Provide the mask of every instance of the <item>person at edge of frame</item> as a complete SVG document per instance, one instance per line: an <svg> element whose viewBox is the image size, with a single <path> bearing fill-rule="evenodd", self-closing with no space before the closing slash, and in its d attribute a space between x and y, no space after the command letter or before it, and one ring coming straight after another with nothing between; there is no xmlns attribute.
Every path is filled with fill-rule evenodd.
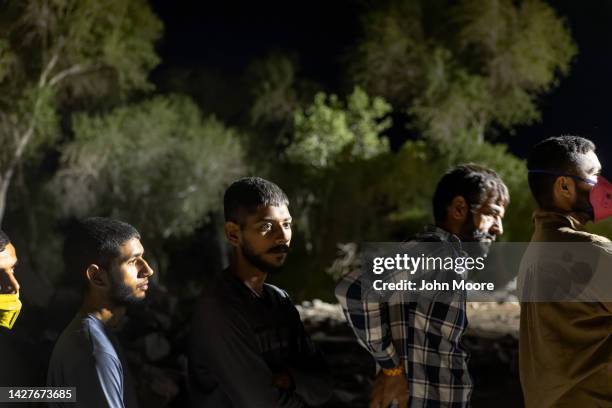
<svg viewBox="0 0 612 408"><path fill-rule="evenodd" d="M609 293L606 299L569 299L533 298L525 294L539 292L538 287L548 290L550 286L566 284L586 273L591 274L589 263L609 264L612 260L612 243L608 238L585 231L585 225L591 221L597 221L610 216L609 199L612 195L612 187L601 175L601 165L595 152L596 147L589 139L570 135L548 138L533 146L528 158L528 180L530 189L538 207L533 214L534 231L519 271L518 286L521 304L519 347L519 371L526 408L559 407L612 407L612 304ZM568 249L568 243L575 243L576 256L564 257L553 247L552 254L543 243L559 243ZM554 276L555 281L544 287L538 286L546 276ZM578 262L579 255L585 255L588 262ZM526 268L524 264L534 264L537 268ZM605 292L611 286L603 284ZM610 270L605 268L604 273L609 275Z"/></svg>
<svg viewBox="0 0 612 408"><path fill-rule="evenodd" d="M210 407L261 408L265 407L292 408L321 405L331 397L331 383L327 364L305 331L298 312L287 293L283 290L266 282L267 277L280 271L288 255L292 236L292 218L288 208L289 202L286 195L276 184L258 177L248 177L235 181L226 191L224 197L225 235L233 250L229 266L215 283L204 289L193 314L189 359L191 399L194 407Z"/></svg>
<svg viewBox="0 0 612 408"><path fill-rule="evenodd" d="M15 247L8 236L4 231L0 230L0 327L4 327L8 329L12 328L22 307L19 297L19 291L20 287L14 272L18 261Z"/></svg>
<svg viewBox="0 0 612 408"><path fill-rule="evenodd" d="M64 245L64 260L67 273L80 280L83 286L83 299L80 309L72 321L59 336L51 355L47 377L47 387L76 387L76 402L65 402L49 403L50 407L114 408L137 407L137 398L126 360L116 337L111 330L119 324L125 314L127 305L144 301L148 289L149 279L154 273L144 258L144 249L140 241L140 235L134 227L124 222L102 217L91 217L74 223L69 229Z"/></svg>
<svg viewBox="0 0 612 408"><path fill-rule="evenodd" d="M370 353L381 368L374 382L371 394L370 408L386 408L395 403L403 408L452 407L468 407L473 387L468 367L468 354L461 341L467 326L465 290L457 290L443 296L420 296L416 299L395 295L383 301L364 299L361 275L365 273L358 268L341 278L335 292L349 324L360 342ZM463 164L450 169L439 181L432 201L435 226L427 226L423 232L416 235L407 245L416 245L420 242L441 242L439 256L457 257L466 255L463 250L457 251L452 248L461 247L461 242L472 242L485 253L492 242L503 233L502 221L510 198L507 187L495 171L476 164Z"/></svg>

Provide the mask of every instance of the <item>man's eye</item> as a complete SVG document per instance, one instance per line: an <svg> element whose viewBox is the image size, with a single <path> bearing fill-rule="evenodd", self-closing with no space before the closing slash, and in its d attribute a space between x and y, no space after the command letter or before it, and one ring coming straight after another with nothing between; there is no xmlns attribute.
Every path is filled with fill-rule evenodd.
<svg viewBox="0 0 612 408"><path fill-rule="evenodd" d="M283 227L286 229L290 229L292 227L292 223L291 222L287 222L283 224Z"/></svg>
<svg viewBox="0 0 612 408"><path fill-rule="evenodd" d="M272 228L272 224L270 223L265 223L267 224L262 224L262 226L260 228L261 231L264 232L270 231Z"/></svg>

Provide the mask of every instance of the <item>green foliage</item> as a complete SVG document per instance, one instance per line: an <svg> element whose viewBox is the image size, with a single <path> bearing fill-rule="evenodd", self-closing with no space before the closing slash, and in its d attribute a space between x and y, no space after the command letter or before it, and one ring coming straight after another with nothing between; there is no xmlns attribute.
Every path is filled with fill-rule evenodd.
<svg viewBox="0 0 612 408"><path fill-rule="evenodd" d="M465 0L454 2L443 0L390 0L364 17L364 39L356 48L351 69L357 82L363 84L370 94L383 96L415 117L413 124L426 136L438 141L452 141L456 135L470 135L475 140L482 141L491 123L506 128L539 120L537 98L556 84L560 75L567 75L576 48L564 21L557 16L552 8L540 0L489 0L485 1Z"/></svg>
<svg viewBox="0 0 612 408"><path fill-rule="evenodd" d="M242 151L237 134L212 117L203 119L196 105L189 99L177 96L165 97L160 96L142 103L118 108L107 115L94 115L80 114L74 117L73 124L75 140L62 148L62 168L57 175L53 185L65 214L78 215L101 214L127 220L135 225L150 242L160 242L169 237L191 232L204 221L209 212L219 209L223 188L232 180L242 174Z"/></svg>
<svg viewBox="0 0 612 408"><path fill-rule="evenodd" d="M159 62L154 50L154 43L161 34L162 24L152 12L145 0L112 0L101 2L94 0L26 0L8 3L0 17L0 143L3 147L0 157L0 221L4 213L7 192L16 170L26 157L33 158L42 156L42 148L60 137L57 113L68 101L76 97L93 99L114 95L127 96L130 91L152 89L148 79L149 71Z"/></svg>
<svg viewBox="0 0 612 408"><path fill-rule="evenodd" d="M154 49L154 42L161 36L162 24L153 13L145 0L113 0L102 2L94 0L62 0L40 1L32 0L20 2L16 5L19 15L18 24L10 27L9 35L14 49L24 59L23 64L29 64L35 79L48 68L49 82L61 75L85 75L89 83L109 69L116 79L116 83L123 92L135 89L150 89L151 86L147 79L148 73L159 61ZM26 31L26 36L18 35ZM83 80L80 85L86 85Z"/></svg>
<svg viewBox="0 0 612 408"><path fill-rule="evenodd" d="M255 61L249 68L249 77L251 85L251 91L254 101L250 110L251 122L256 125L264 123L277 122L282 122L291 117L298 106L298 100L295 88L296 76L295 63L288 57L281 55L273 55L267 58Z"/></svg>
<svg viewBox="0 0 612 408"><path fill-rule="evenodd" d="M387 117L391 110L391 106L379 97L371 98L357 86L352 93L348 96L346 104L341 103L336 95L327 95L321 92L316 95L313 104L305 109L296 111L294 115L294 133L292 142L286 150L286 155L289 161L317 169L330 166L340 161L351 160L357 158L368 159L388 150L388 142L379 135L390 126L392 121Z"/></svg>

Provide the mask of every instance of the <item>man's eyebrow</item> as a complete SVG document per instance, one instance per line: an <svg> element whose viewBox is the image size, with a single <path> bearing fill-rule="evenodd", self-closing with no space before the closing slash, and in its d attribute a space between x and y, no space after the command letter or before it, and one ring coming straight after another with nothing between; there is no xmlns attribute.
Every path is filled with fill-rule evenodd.
<svg viewBox="0 0 612 408"><path fill-rule="evenodd" d="M142 251L137 251L121 259L121 262L125 262L134 258L137 258L142 256L143 254L144 256L144 250Z"/></svg>
<svg viewBox="0 0 612 408"><path fill-rule="evenodd" d="M594 166L590 168L588 172L591 173L600 173L602 169L601 166Z"/></svg>
<svg viewBox="0 0 612 408"><path fill-rule="evenodd" d="M268 217L264 217L260 219L256 222L268 221L272 221L273 222L278 220L276 218ZM282 222L292 221L292 217L288 217L282 220Z"/></svg>

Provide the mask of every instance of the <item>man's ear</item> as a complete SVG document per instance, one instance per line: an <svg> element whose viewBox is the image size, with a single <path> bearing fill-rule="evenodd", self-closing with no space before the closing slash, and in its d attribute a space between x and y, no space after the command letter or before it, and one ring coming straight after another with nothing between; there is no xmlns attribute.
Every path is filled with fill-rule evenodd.
<svg viewBox="0 0 612 408"><path fill-rule="evenodd" d="M97 265L95 264L90 264L86 271L86 276L91 286L101 288L105 288L110 286L108 274Z"/></svg>
<svg viewBox="0 0 612 408"><path fill-rule="evenodd" d="M241 230L240 226L236 223L231 221L225 223L224 227L226 238L231 245L236 247L240 245L241 235Z"/></svg>
<svg viewBox="0 0 612 408"><path fill-rule="evenodd" d="M557 177L556 181L555 179L554 190L555 194L566 199L570 199L574 193L574 187L573 180L568 177Z"/></svg>
<svg viewBox="0 0 612 408"><path fill-rule="evenodd" d="M469 212L469 207L464 197L462 196L455 196L448 207L447 212L447 218L455 221L464 222Z"/></svg>

